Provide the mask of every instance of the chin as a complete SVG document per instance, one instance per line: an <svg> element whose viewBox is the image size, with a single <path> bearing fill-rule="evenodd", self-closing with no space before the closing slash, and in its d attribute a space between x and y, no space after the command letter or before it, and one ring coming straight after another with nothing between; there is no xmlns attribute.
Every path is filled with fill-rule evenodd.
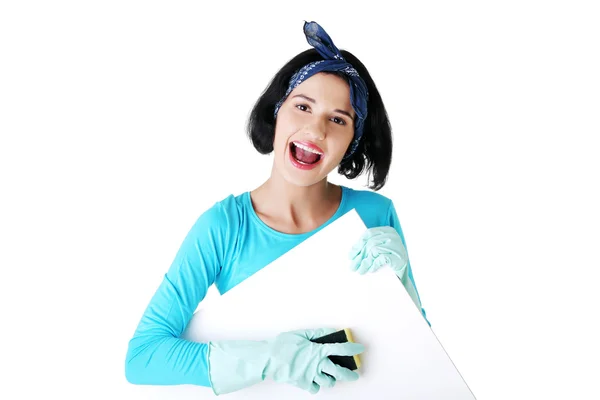
<svg viewBox="0 0 600 400"><path fill-rule="evenodd" d="M283 175L284 179L291 184L301 187L309 187L314 185L320 182L327 177L327 175L323 176L321 174L317 175L307 176L300 176L296 173L290 173L289 171L285 171Z"/></svg>
<svg viewBox="0 0 600 400"><path fill-rule="evenodd" d="M299 169L286 161L275 166L285 181L296 186L303 187L309 187L318 183L326 179L328 175L323 168L313 169L308 171Z"/></svg>

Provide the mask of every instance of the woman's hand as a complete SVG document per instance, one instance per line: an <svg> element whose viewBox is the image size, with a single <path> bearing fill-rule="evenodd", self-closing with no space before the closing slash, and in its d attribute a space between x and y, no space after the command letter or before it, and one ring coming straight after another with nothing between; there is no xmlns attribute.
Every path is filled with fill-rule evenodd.
<svg viewBox="0 0 600 400"><path fill-rule="evenodd" d="M342 343L316 343L310 340L335 332L335 329L324 328L301 330L281 333L270 340L258 341L241 340L233 341L214 341L209 344L209 358L211 387L216 395L229 393L255 384L269 378L276 382L289 384L315 394L323 387L333 387L337 381L356 381L359 377L357 372L333 363L328 356L353 356L364 351L363 344L350 342Z"/></svg>
<svg viewBox="0 0 600 400"><path fill-rule="evenodd" d="M383 266L389 266L401 279L404 275L408 264L408 257L406 249L397 231L393 227L385 226L368 229L354 245L349 253L349 257L351 260L351 269L361 274L371 273L376 271Z"/></svg>
<svg viewBox="0 0 600 400"><path fill-rule="evenodd" d="M353 381L359 378L357 372L333 363L328 357L332 355L343 356L351 356L362 353L365 347L360 344L351 342L341 343L317 344L310 340L335 332L335 329L319 329L315 330L301 330L282 333L269 343L269 361L265 370L265 375L277 382L291 384L309 392L315 394L323 387L332 388L337 381Z"/></svg>
<svg viewBox="0 0 600 400"><path fill-rule="evenodd" d="M361 274L371 273L377 271L380 267L388 266L393 270L402 283L413 302L421 313L425 316L415 284L412 278L412 274L408 259L407 251L397 231L393 227L385 226L368 229L354 245L349 253L349 257L351 260L351 269Z"/></svg>

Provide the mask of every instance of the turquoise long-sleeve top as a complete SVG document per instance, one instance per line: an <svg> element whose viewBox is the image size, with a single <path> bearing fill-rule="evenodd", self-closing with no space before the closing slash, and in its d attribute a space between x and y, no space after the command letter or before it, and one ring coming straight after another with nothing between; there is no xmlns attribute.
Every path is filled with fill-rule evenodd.
<svg viewBox="0 0 600 400"><path fill-rule="evenodd" d="M397 214L392 201L379 193L366 190L357 190L342 186L341 202L336 212L325 224L310 232L299 234L286 234L272 229L259 218L253 209L249 191L236 196L231 195L216 203L200 215L185 237L161 283L149 303L129 343L125 365L125 373L128 381L135 384L167 385L192 384L209 387L208 343L198 343L180 338L200 302L204 299L208 289L212 284L223 294L303 241L354 208L367 228L382 226L393 226L407 247ZM405 286L412 285L412 298L426 320L426 314L421 305L409 260L408 265L408 279L403 282Z"/></svg>

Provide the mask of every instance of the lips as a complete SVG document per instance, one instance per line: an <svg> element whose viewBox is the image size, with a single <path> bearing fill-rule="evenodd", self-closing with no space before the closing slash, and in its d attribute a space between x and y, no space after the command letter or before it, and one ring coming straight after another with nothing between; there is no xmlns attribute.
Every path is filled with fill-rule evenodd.
<svg viewBox="0 0 600 400"><path fill-rule="evenodd" d="M325 156L324 151L316 145L312 143L304 141L292 141L288 147L288 152L291 163L295 167L302 170L310 170L315 168L321 163Z"/></svg>
<svg viewBox="0 0 600 400"><path fill-rule="evenodd" d="M303 141L293 141L292 144L297 145L301 147L306 148L309 150L321 155L322 157L324 154L324 152L321 148L314 144L309 142Z"/></svg>

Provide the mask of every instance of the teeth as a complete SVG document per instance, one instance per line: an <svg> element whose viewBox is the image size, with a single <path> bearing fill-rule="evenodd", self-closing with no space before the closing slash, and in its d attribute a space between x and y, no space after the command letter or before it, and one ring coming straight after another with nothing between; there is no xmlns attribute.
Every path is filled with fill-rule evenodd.
<svg viewBox="0 0 600 400"><path fill-rule="evenodd" d="M294 142L294 145L306 151L313 152L311 153L317 154L322 156L324 154L320 152L305 145L298 143Z"/></svg>

